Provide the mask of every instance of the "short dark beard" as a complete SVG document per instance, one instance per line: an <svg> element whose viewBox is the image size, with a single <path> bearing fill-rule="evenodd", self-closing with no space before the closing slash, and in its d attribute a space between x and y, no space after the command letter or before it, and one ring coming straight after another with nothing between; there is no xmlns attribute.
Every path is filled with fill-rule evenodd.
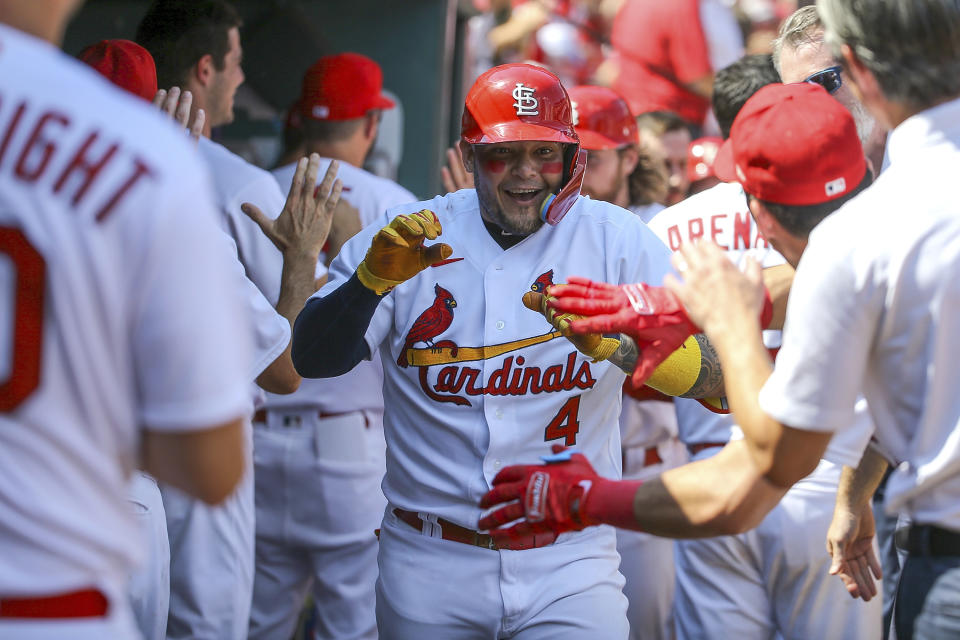
<svg viewBox="0 0 960 640"><path fill-rule="evenodd" d="M530 235L536 231L543 225L543 221L539 216L532 220L527 224L518 224L507 219L502 209L495 203L488 202L482 190L477 188L477 194L479 202L481 217L486 221L498 227L504 232L510 234L524 236Z"/></svg>

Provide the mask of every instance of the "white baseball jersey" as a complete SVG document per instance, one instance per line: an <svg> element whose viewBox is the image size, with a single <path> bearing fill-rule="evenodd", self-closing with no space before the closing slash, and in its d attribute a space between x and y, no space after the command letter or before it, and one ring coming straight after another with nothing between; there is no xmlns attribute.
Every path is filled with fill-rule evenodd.
<svg viewBox="0 0 960 640"><path fill-rule="evenodd" d="M784 264L785 260L766 240L760 233L748 208L746 196L741 186L735 183L721 183L659 213L650 224L651 229L673 250L677 250L682 243L701 238L713 239L738 265L747 254L759 261L764 268ZM681 440L689 444L704 443L722 443L730 440L734 423L731 416L711 412L694 400L677 398L675 402ZM865 414L865 406L861 406L858 428L845 433L832 441L824 457L837 464L857 466L873 427ZM770 349L778 348L782 339L780 331L763 331L765 345Z"/></svg>
<svg viewBox="0 0 960 640"><path fill-rule="evenodd" d="M250 163L221 145L202 137L197 147L210 168L224 227L236 243L238 255L249 277L272 304L276 304L279 296L282 255L257 225L241 211L241 204L245 202L253 203L268 216L274 218L280 214L285 202L285 195L280 190L270 173Z"/></svg>
<svg viewBox="0 0 960 640"><path fill-rule="evenodd" d="M960 395L956 391L960 343L960 229L953 169L960 158L960 100L953 100L906 119L889 135L890 166L871 187L814 228L797 270L788 307L784 344L775 370L759 396L763 410L784 423L800 429L842 431L851 423L856 395L862 390L870 406L879 443L897 465L886 486L887 511L906 513L916 522L960 530Z"/></svg>
<svg viewBox="0 0 960 640"><path fill-rule="evenodd" d="M649 223L650 229L660 237L672 251L678 250L683 243L702 238L713 240L720 248L725 250L733 261L739 263L744 256L751 255L766 267L782 264L786 261L774 250L760 233L748 208L745 194L739 184L721 183L660 212ZM676 398L675 403L681 440L689 444L716 442L723 443L730 439L732 421L729 416L713 413L694 400ZM768 347L779 347L780 331L766 331L763 336Z"/></svg>
<svg viewBox="0 0 960 640"><path fill-rule="evenodd" d="M249 317L236 294L225 244L221 242L208 176L185 137L154 110L48 44L0 24L0 245L0 293L11 302L0 307L0 586L0 594L46 594L103 584L123 585L139 547L136 526L126 500L127 477L136 462L141 427L162 431L197 429L235 419L248 406Z"/></svg>
<svg viewBox="0 0 960 640"><path fill-rule="evenodd" d="M841 636L854 627L866 638L880 635L880 603L875 599L870 603L850 600L839 580L828 574L829 556L823 552L823 541L832 516L841 464L856 466L872 429L863 411L860 426L841 438L834 438L816 471L795 485L752 532L701 540L679 540L676 545L676 597L673 608L678 639L712 637L712 629L724 629L724 633L744 637L824 638ZM745 194L739 185L722 183L656 215L650 227L674 249L698 236L710 239L726 250L733 261L739 263L748 253L767 267L785 262L760 234L749 211ZM694 400L676 398L675 403L681 440L690 445L726 442L743 436L730 415L714 414ZM780 331L764 331L764 340L768 347L780 346ZM718 446L695 453L694 459L705 459L720 450Z"/></svg>
<svg viewBox="0 0 960 640"><path fill-rule="evenodd" d="M383 376L379 358L375 355L372 362L362 362L349 372L339 377L318 380L304 379L298 392L285 396L268 394L267 406L273 408L307 406L317 406L326 411L341 413L363 410L379 410L383 408L382 382ZM398 205L416 201L416 196L396 183L341 161L338 176L343 186L341 197L358 210L361 224L365 227L372 225L378 230L390 222L386 217L387 210ZM297 164L290 164L274 170L273 175L283 189L288 189L293 179ZM322 158L317 180L321 180L330 162L330 158Z"/></svg>
<svg viewBox="0 0 960 640"><path fill-rule="evenodd" d="M384 492L391 503L404 509L436 515L474 529L480 514L477 504L503 466L536 462L556 443L574 446L586 455L600 474L610 477L620 476L619 400L624 374L608 362L590 363L538 313L526 309L520 300L525 292L563 281L573 274L613 283L645 281L660 284L670 268L668 250L633 214L612 205L581 197L558 226L546 225L513 247L503 251L483 226L475 190L464 190L391 210L388 217L428 208L436 213L444 230L439 240L453 247L453 256L441 266L429 268L395 288L379 305L365 335L371 352L380 351L384 367L385 428L388 450ZM318 295L325 295L345 283L363 259L377 228L373 224L347 243L331 266L331 279Z"/></svg>

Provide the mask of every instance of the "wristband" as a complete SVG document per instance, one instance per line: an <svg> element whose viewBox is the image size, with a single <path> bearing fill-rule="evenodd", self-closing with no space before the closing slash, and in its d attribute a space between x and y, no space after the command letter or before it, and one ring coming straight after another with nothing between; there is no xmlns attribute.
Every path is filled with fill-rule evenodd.
<svg viewBox="0 0 960 640"><path fill-rule="evenodd" d="M373 274L366 265L364 260L357 269L356 274L359 280L363 286L380 296L384 295L403 282L401 281L395 281L379 277Z"/></svg>
<svg viewBox="0 0 960 640"><path fill-rule="evenodd" d="M574 514L584 526L606 524L625 529L640 530L634 511L635 493L643 481L615 481L602 478L580 481L585 490L574 510Z"/></svg>

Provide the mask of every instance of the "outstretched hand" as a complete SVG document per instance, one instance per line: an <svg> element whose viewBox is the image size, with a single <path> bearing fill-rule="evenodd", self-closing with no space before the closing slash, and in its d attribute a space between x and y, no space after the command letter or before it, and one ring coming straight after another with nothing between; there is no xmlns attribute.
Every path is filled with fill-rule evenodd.
<svg viewBox="0 0 960 640"><path fill-rule="evenodd" d="M181 91L179 87L173 87L168 91L159 89L153 100L153 105L165 113L187 131L194 140L198 141L202 133L205 121L205 113L203 109L197 110L192 123L190 121L193 95L190 91Z"/></svg>
<svg viewBox="0 0 960 640"><path fill-rule="evenodd" d="M642 284L614 285L571 276L568 284L551 286L550 293L555 299L548 302L548 306L557 310L583 315L584 319L574 320L569 325L574 333L624 333L636 342L640 352L631 382L636 386L642 385L665 359L680 347L689 336L700 331L690 320L678 298L665 288Z"/></svg>
<svg viewBox="0 0 960 640"><path fill-rule="evenodd" d="M282 253L309 256L316 260L327 238L333 215L339 201L342 188L341 182L336 177L339 167L339 161L331 161L322 182L316 187L316 180L321 160L319 155L313 154L308 158L300 158L283 210L276 219L270 219L253 203L242 203L241 210L258 225L264 233Z"/></svg>
<svg viewBox="0 0 960 640"><path fill-rule="evenodd" d="M712 338L714 333L722 333L729 322L753 321L760 316L772 313L772 308L768 309L764 307L769 300L766 296L760 264L748 255L743 271L729 259L728 255L713 242L701 241L683 244L672 257L672 262L681 276L681 280L668 273L664 283L666 288L677 297L693 323L703 328L705 333Z"/></svg>

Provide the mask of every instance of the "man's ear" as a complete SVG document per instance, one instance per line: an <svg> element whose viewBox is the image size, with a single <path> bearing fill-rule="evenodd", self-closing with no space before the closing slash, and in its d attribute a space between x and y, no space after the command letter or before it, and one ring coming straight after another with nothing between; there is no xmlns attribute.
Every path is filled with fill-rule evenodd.
<svg viewBox="0 0 960 640"><path fill-rule="evenodd" d="M757 199L753 197L748 197L748 206L760 232L768 241L778 240L782 232L782 227L766 207Z"/></svg>
<svg viewBox="0 0 960 640"><path fill-rule="evenodd" d="M467 172L474 173L474 154L472 145L461 139L458 144L463 164Z"/></svg>
<svg viewBox="0 0 960 640"><path fill-rule="evenodd" d="M216 69L212 54L206 54L197 61L193 67L193 78L200 86L206 88L212 81Z"/></svg>
<svg viewBox="0 0 960 640"><path fill-rule="evenodd" d="M365 140L375 141L378 131L380 119L380 111L373 110L368 112L364 115L363 132Z"/></svg>
<svg viewBox="0 0 960 640"><path fill-rule="evenodd" d="M639 149L637 145L630 145L619 152L621 160L621 171L624 176L628 176L631 175L639 163L640 155Z"/></svg>

